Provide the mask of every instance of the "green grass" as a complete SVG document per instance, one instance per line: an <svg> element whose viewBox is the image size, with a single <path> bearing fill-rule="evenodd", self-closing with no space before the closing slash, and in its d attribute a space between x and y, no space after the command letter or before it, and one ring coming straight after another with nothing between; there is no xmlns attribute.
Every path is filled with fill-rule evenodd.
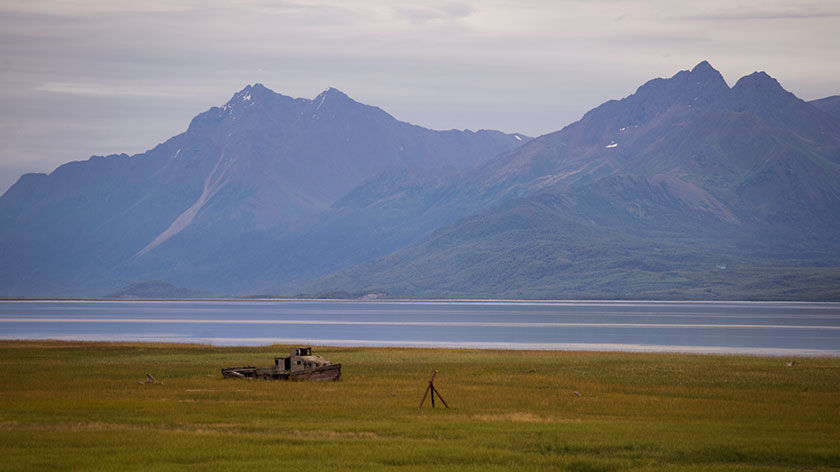
<svg viewBox="0 0 840 472"><path fill-rule="evenodd" d="M294 470L309 471L334 470L554 470L587 471L653 470L731 470L735 471L834 470L840 467L840 358L802 358L791 368L780 358L654 354L393 349L316 348L317 353L343 364L341 382L299 383L222 379L219 368L231 365L271 363L273 355L287 351L277 346L225 348L190 345L35 342L0 342L0 470ZM440 369L435 383L451 409L417 407L434 368ZM141 385L147 373L153 374L163 384Z"/></svg>

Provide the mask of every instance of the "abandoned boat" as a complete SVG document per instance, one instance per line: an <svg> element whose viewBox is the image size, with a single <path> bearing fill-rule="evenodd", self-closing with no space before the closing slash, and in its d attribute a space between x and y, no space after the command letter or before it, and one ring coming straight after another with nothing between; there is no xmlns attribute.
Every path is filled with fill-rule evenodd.
<svg viewBox="0 0 840 472"><path fill-rule="evenodd" d="M290 349L290 357L275 357L273 366L267 367L244 366L223 368L222 373L223 377L262 379L271 380L297 380L320 381L339 380L341 372L341 364L331 362L320 356L312 356L310 347L297 347Z"/></svg>

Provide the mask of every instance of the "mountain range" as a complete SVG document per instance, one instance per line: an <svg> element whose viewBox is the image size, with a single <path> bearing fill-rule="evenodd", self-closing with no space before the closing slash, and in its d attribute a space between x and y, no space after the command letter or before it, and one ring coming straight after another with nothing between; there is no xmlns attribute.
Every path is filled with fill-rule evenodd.
<svg viewBox="0 0 840 472"><path fill-rule="evenodd" d="M761 71L744 77L730 88L719 73L704 61L689 71L682 71L668 79L655 79L641 86L632 96L602 104L562 130L538 138L510 152L456 175L422 196L443 195L442 204L423 211L439 214L453 211L465 217L439 229L422 243L314 282L303 288L310 293L356 293L381 292L396 296L543 298L836 299L840 294L840 120L820 103L808 104L783 89L777 81ZM401 185L391 183L388 191L368 198L390 203ZM426 208L414 194L398 203Z"/></svg>
<svg viewBox="0 0 840 472"><path fill-rule="evenodd" d="M141 155L92 156L88 161L67 163L50 174L26 174L0 198L0 296L99 296L133 282L157 279L224 294L246 292L257 284L254 277L273 256L285 233L329 208L337 200L366 179L390 169L465 168L529 140L525 135L487 131L434 131L399 121L379 108L358 103L336 89L329 88L312 100L289 98L258 84L240 90L224 105L197 115L186 130Z"/></svg>
<svg viewBox="0 0 840 472"><path fill-rule="evenodd" d="M628 97L603 103L561 130L536 138L493 131L433 131L398 121L378 108L361 104L332 88L312 100L288 98L258 84L244 88L224 105L194 117L187 131L141 155L97 157L59 167L51 174L26 174L0 198L0 296L100 296L130 285L160 279L199 293L222 295L269 295L439 297L654 299L763 299L840 300L840 116L837 96L805 103L764 72L747 75L732 86L706 61L666 79L652 79Z"/></svg>

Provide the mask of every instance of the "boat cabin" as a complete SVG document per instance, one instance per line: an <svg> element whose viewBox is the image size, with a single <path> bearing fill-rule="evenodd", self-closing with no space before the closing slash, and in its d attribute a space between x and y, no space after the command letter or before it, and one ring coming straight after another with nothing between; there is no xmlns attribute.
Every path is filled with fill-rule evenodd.
<svg viewBox="0 0 840 472"><path fill-rule="evenodd" d="M295 347L290 349L290 357L275 357L275 366L280 370L292 372L318 368L332 363L320 356L313 356L311 352L311 347Z"/></svg>

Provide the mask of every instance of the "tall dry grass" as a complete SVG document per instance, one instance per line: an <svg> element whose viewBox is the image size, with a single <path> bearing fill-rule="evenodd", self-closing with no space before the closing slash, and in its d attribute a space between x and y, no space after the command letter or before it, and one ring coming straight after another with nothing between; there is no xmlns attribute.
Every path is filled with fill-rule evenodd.
<svg viewBox="0 0 840 472"><path fill-rule="evenodd" d="M315 348L315 352L343 365L341 382L315 383L252 381L221 378L220 369L228 365L271 364L273 355L289 351L284 347L223 348L191 345L36 342L0 342L0 450L3 470L385 470L522 470L830 470L840 467L840 358L803 358L790 368L784 358L655 354L398 349ZM435 384L451 408L417 407L434 368L440 369ZM140 384L149 372L162 383L155 385Z"/></svg>

